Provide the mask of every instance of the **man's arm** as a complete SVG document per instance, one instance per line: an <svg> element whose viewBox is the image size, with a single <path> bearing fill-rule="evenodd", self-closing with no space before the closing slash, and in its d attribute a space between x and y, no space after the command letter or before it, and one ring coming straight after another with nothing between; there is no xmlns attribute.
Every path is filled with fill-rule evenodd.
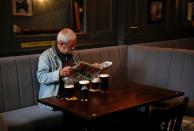
<svg viewBox="0 0 194 131"><path fill-rule="evenodd" d="M49 84L59 81L59 70L52 71L51 62L48 57L47 55L41 55L39 58L38 66L37 75L38 81L43 84L43 83L45 84Z"/></svg>

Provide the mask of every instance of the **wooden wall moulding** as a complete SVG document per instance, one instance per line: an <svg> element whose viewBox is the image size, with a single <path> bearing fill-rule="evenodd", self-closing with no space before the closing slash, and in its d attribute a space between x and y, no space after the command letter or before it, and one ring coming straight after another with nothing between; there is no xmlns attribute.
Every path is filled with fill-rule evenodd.
<svg viewBox="0 0 194 131"><path fill-rule="evenodd" d="M50 46L56 41L38 41L34 42L22 42L21 44L21 48L30 48L39 47Z"/></svg>

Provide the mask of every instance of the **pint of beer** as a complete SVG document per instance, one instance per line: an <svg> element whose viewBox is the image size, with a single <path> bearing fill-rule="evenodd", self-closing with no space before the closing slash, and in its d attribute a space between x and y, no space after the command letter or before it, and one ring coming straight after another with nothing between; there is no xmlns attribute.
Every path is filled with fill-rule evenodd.
<svg viewBox="0 0 194 131"><path fill-rule="evenodd" d="M97 75L93 75L91 78L91 82L90 91L94 92L99 91L100 83L100 79L98 73Z"/></svg>
<svg viewBox="0 0 194 131"><path fill-rule="evenodd" d="M67 77L65 78L64 79L64 90L65 98L69 99L73 98L74 94L74 83L72 78Z"/></svg>
<svg viewBox="0 0 194 131"><path fill-rule="evenodd" d="M79 81L80 87L80 100L83 101L88 101L88 91L90 82L87 80L81 80Z"/></svg>
<svg viewBox="0 0 194 131"><path fill-rule="evenodd" d="M108 89L109 83L109 74L100 74L100 82L101 80L100 85L100 90L102 91L106 91Z"/></svg>
<svg viewBox="0 0 194 131"><path fill-rule="evenodd" d="M72 98L74 93L74 85L66 85L64 86L65 90L65 97L70 98Z"/></svg>

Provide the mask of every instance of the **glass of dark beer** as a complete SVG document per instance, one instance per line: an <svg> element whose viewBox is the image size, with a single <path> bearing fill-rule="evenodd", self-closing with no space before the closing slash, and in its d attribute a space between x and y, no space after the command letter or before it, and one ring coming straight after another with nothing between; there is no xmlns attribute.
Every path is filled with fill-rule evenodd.
<svg viewBox="0 0 194 131"><path fill-rule="evenodd" d="M66 79L65 77L64 83L64 87L65 97L68 101L69 100L73 99L74 95L74 83L72 79L67 77Z"/></svg>
<svg viewBox="0 0 194 131"><path fill-rule="evenodd" d="M107 90L108 90L109 82L109 74L100 74L99 76L100 78L100 82L101 80L100 85L100 90L103 92Z"/></svg>
<svg viewBox="0 0 194 131"><path fill-rule="evenodd" d="M89 90L93 92L99 91L100 83L100 79L98 74L93 75L91 76L91 80L90 89Z"/></svg>
<svg viewBox="0 0 194 131"><path fill-rule="evenodd" d="M90 82L87 80L81 80L79 81L80 89L80 100L83 101L88 101L88 91Z"/></svg>

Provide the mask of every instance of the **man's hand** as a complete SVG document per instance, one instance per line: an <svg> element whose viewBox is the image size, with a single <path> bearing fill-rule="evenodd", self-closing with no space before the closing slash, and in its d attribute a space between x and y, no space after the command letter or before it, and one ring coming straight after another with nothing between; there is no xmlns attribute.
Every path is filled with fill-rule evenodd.
<svg viewBox="0 0 194 131"><path fill-rule="evenodd" d="M67 66L59 70L59 73L60 77L69 76L72 74L72 67L71 66Z"/></svg>
<svg viewBox="0 0 194 131"><path fill-rule="evenodd" d="M92 65L97 67L100 68L100 64L98 63L93 63Z"/></svg>

